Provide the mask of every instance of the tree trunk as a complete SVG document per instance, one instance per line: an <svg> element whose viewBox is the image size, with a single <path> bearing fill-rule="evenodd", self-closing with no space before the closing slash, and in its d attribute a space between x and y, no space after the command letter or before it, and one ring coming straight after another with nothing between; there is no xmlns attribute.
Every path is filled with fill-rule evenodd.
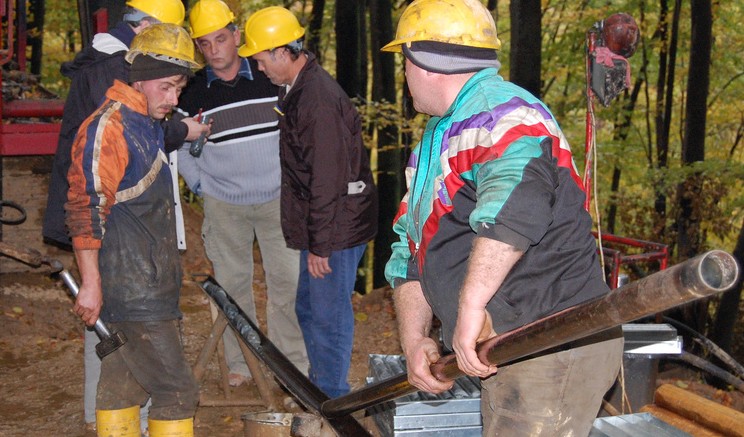
<svg viewBox="0 0 744 437"><path fill-rule="evenodd" d="M738 280L732 289L724 293L721 298L719 303L712 328L711 340L725 351L731 354L734 341L734 327L738 321L739 307L741 298L742 286L744 283L744 274L740 273ZM739 265L744 267L744 222L743 222L733 254Z"/></svg>
<svg viewBox="0 0 744 437"><path fill-rule="evenodd" d="M618 116L619 120L615 124L614 138L617 143L626 143L632 124L632 117L645 77L639 77L635 82L632 92L624 98L623 110ZM607 221L607 228L609 233L614 234L616 226L617 206L617 200L613 199L610 204ZM613 175L611 189L611 193L616 194L619 190L622 172L622 167L616 164L613 170Z"/></svg>
<svg viewBox="0 0 744 437"><path fill-rule="evenodd" d="M692 22L689 77L687 83L687 102L685 110L685 123L681 154L682 164L684 166L703 161L705 157L705 145L707 97L708 97L712 32L712 8L710 0L692 0L691 7ZM680 259L690 258L701 251L702 237L700 229L700 215L697 210L698 204L694 201L701 195L702 185L702 175L693 175L680 186L678 194L680 209L678 217L678 254Z"/></svg>
<svg viewBox="0 0 744 437"><path fill-rule="evenodd" d="M378 233L375 239L373 270L373 288L379 288L386 284L384 273L385 266L392 253L391 244L398 239L392 228L392 223L405 189L403 148L399 144L397 127L394 123L377 125L370 127L376 130L377 143L373 146L377 148L377 182L379 198ZM371 33L371 56L373 68L372 99L375 103L384 102L394 104L397 100L395 82L395 54L379 51L382 46L394 39L394 34L391 13L392 7L391 0L369 0L368 8L370 13Z"/></svg>
<svg viewBox="0 0 744 437"><path fill-rule="evenodd" d="M367 72L367 54L365 15L365 0L346 0L336 2L336 17L335 21L336 39L336 79L349 96L366 98Z"/></svg>
<svg viewBox="0 0 744 437"><path fill-rule="evenodd" d="M510 1L511 43L509 81L519 85L540 99L541 91L541 17L540 0Z"/></svg>
<svg viewBox="0 0 744 437"><path fill-rule="evenodd" d="M325 0L314 0L306 37L306 44L305 46L308 50L316 55L319 63L322 64L323 60L322 57L322 53L320 50L320 43L323 20L325 5Z"/></svg>
<svg viewBox="0 0 744 437"><path fill-rule="evenodd" d="M42 0L31 0L29 4L29 9L31 13L31 19L28 25L29 32L28 43L31 48L30 69L31 74L40 75L42 71L43 49L43 30L45 11L45 2Z"/></svg>
<svg viewBox="0 0 744 437"><path fill-rule="evenodd" d="M665 18L668 11L666 1L662 1L662 8L663 22L659 26L660 41L662 40L659 64L659 73L657 84L656 131L657 135L656 165L658 169L666 169L668 166L669 138L673 104L674 106L674 88L677 45L679 33L679 23L681 8L681 0L676 0L673 14L671 35L667 45L667 40L669 36ZM657 190L655 202L656 220L655 232L663 239L667 232L666 218L667 214L666 194ZM669 68L667 73L667 64Z"/></svg>
<svg viewBox="0 0 744 437"><path fill-rule="evenodd" d="M712 33L712 11L711 0L691 0L691 38L689 74L687 84L687 100L685 110L684 134L681 147L681 159L683 167L704 160L707 100L709 85L709 73ZM684 260L692 257L701 252L704 238L701 228L701 204L704 174L696 173L690 176L677 187L677 196L679 208L677 216L677 252L678 260ZM703 333L708 319L708 300L705 300L683 308L684 322L698 332Z"/></svg>
<svg viewBox="0 0 744 437"><path fill-rule="evenodd" d="M373 78L372 87L372 100L376 102L385 101L392 103L397 102L396 94L395 53L381 52L380 49L389 42L393 40L395 34L391 17L392 5L391 0L369 0L369 8L371 28L371 37L370 41Z"/></svg>

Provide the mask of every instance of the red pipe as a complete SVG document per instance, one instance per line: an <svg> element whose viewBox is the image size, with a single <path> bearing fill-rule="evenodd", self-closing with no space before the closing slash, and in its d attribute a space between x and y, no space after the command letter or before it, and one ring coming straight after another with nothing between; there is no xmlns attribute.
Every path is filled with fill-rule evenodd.
<svg viewBox="0 0 744 437"><path fill-rule="evenodd" d="M2 115L3 119L8 118L25 118L48 117L63 117L64 101L60 99L37 100L31 99L25 99L23 100L16 100L5 102L2 108Z"/></svg>

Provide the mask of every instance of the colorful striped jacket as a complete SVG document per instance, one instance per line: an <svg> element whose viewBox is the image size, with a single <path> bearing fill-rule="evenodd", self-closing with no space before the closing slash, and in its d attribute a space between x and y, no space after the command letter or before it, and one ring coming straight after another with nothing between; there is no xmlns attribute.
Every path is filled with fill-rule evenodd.
<svg viewBox="0 0 744 437"><path fill-rule="evenodd" d="M449 348L457 316L459 290L465 276L469 254L476 236L491 238L511 245L525 252L488 305L496 332L502 333L608 292L597 259L595 242L591 232L591 218L583 208L584 192L566 139L548 108L531 94L500 77L496 69L490 67L475 74L464 86L444 116L430 118L420 142L413 151L406 170L408 190L401 203L393 227L401 239L392 245L393 253L386 267L386 277L393 287L410 280L420 281L425 295L434 313L442 322L445 344Z"/></svg>

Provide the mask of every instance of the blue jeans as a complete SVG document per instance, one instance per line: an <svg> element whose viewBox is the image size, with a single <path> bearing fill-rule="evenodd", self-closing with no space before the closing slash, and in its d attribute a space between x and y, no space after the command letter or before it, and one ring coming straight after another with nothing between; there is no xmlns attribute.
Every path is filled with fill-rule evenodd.
<svg viewBox="0 0 744 437"><path fill-rule="evenodd" d="M300 256L300 272L296 302L296 313L302 330L310 364L309 379L331 398L342 396L350 391L347 379L351 359L354 331L354 318L351 297L354 290L357 268L366 248L366 243L351 248L332 252L328 262L333 272L320 279L316 279L310 276L307 265L308 250L302 250Z"/></svg>

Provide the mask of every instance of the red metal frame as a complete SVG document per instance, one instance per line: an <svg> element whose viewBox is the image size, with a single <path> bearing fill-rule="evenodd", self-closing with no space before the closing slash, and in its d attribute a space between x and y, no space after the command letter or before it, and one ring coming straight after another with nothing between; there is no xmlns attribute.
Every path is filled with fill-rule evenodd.
<svg viewBox="0 0 744 437"><path fill-rule="evenodd" d="M61 99L50 99L42 100L32 99L8 101L0 100L0 156L47 155L53 155L56 150L61 125L64 103ZM0 0L0 15L5 23L5 27L0 44L0 65L4 65L15 59L20 71L25 71L26 65L26 32L25 13L17 15L16 10L25 10L26 4L25 0ZM40 121L39 118L57 118L57 121ZM2 69L0 69L0 82L2 79Z"/></svg>
<svg viewBox="0 0 744 437"><path fill-rule="evenodd" d="M667 268L669 260L669 255L668 246L664 244L636 239L621 237L610 234L602 234L601 238L602 246L602 252L605 256L608 284L613 289L618 288L621 269L623 265L658 263L658 270L663 270ZM607 244L615 247L606 247L605 244ZM599 236L595 231L595 238ZM626 253L632 251L636 253Z"/></svg>

